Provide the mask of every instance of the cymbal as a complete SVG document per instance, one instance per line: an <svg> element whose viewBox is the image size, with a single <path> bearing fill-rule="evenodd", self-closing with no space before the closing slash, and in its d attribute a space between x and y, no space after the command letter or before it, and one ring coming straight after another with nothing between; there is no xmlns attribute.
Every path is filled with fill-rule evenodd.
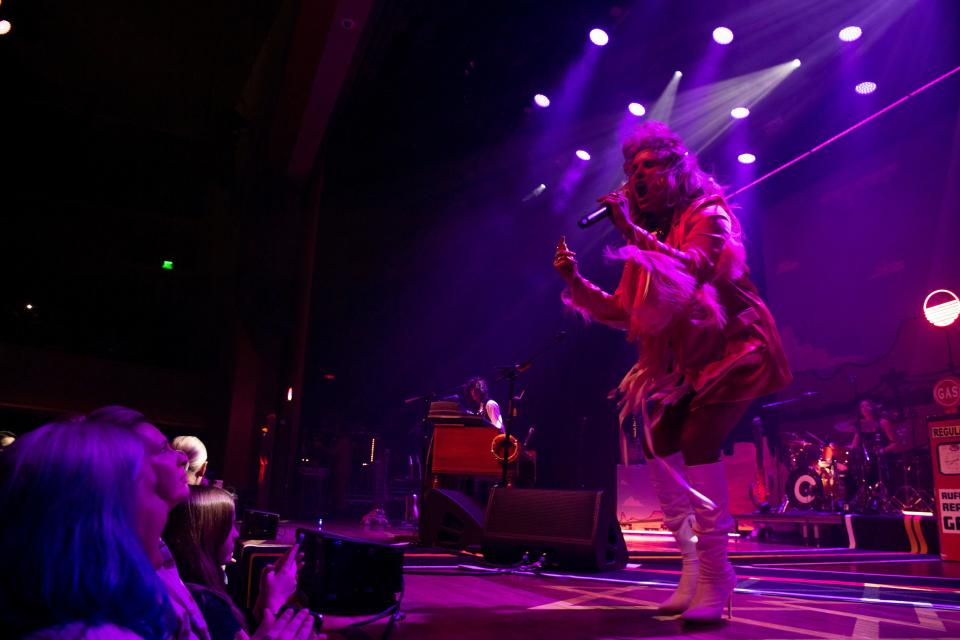
<svg viewBox="0 0 960 640"><path fill-rule="evenodd" d="M849 420L836 423L833 427L835 431L847 433L856 433L857 429L857 420ZM863 420L860 424L859 430L863 433L875 433L880 429L880 425L875 420Z"/></svg>
<svg viewBox="0 0 960 640"><path fill-rule="evenodd" d="M834 431L845 433L855 433L857 429L856 428L856 421L842 421L837 423L833 427Z"/></svg>

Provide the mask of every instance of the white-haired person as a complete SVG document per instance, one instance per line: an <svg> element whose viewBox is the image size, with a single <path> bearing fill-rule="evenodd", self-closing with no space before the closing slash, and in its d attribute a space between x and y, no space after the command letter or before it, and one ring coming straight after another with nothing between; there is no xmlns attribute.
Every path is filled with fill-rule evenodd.
<svg viewBox="0 0 960 640"><path fill-rule="evenodd" d="M190 495L186 472L186 454L174 449L163 433L142 414L130 408L119 406L107 406L96 410L78 422L95 422L120 427L139 436L146 450L146 462L143 468L149 472L148 481L138 498L136 506L139 533L147 555L164 586L176 617L175 631L172 637L176 640L211 640L211 635L205 619L197 603L179 575L175 560L161 538L171 510L188 499ZM292 609L287 609L276 618L263 621L251 637L255 640L270 638L274 640L308 640L320 637L313 633L313 618L306 608L294 613ZM296 572L275 572L261 585L270 590L283 592L277 599L284 601L296 590ZM293 556L297 553L297 545L294 545ZM238 640L245 638L244 634L237 636Z"/></svg>
<svg viewBox="0 0 960 640"><path fill-rule="evenodd" d="M67 420L48 424L22 435L0 458L0 550L0 631L3 637L70 640L166 640L174 630L174 615L165 587L153 567L142 542L141 502L148 502L157 481L143 441L134 434L117 426L90 421L82 423Z"/></svg>
<svg viewBox="0 0 960 640"><path fill-rule="evenodd" d="M172 441L172 445L175 450L183 452L187 457L187 481L189 485L197 485L206 484L205 476L208 464L208 456L206 446L197 436L183 435L175 437Z"/></svg>
<svg viewBox="0 0 960 640"><path fill-rule="evenodd" d="M8 431L0 431L0 451L4 450L14 443L16 439L16 435L12 432Z"/></svg>

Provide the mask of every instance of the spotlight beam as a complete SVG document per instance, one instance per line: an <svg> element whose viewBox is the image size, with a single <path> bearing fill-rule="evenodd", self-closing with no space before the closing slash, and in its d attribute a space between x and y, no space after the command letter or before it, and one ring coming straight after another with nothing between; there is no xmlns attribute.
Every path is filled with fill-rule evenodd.
<svg viewBox="0 0 960 640"><path fill-rule="evenodd" d="M742 107L751 108L762 100L798 68L792 61L713 83L684 92L678 96L675 121L676 128L684 131L687 142L699 154L736 122L729 117L731 107Z"/></svg>
<svg viewBox="0 0 960 640"><path fill-rule="evenodd" d="M678 86L683 73L677 71L672 75L671 79L653 105L648 113L650 119L660 121L669 124L677 96Z"/></svg>
<svg viewBox="0 0 960 640"><path fill-rule="evenodd" d="M778 167L757 179L738 189L728 196L730 199L791 166L864 125L922 92L960 71L960 66L958 66L918 88L894 102L828 139L804 153Z"/></svg>

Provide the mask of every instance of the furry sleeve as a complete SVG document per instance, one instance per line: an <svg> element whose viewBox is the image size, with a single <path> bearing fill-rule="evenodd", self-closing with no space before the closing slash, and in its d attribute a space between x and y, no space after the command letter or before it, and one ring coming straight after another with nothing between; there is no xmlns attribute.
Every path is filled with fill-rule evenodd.
<svg viewBox="0 0 960 640"><path fill-rule="evenodd" d="M708 284L699 284L694 276L689 273L683 262L671 256L654 251L645 251L631 244L616 250L608 250L608 257L625 262L625 271L635 272L634 285L629 291L618 289L621 304L628 316L628 340L635 340L644 335L653 336L660 334L677 319L684 319L696 324L720 327L725 323L724 312L718 301L715 288Z"/></svg>

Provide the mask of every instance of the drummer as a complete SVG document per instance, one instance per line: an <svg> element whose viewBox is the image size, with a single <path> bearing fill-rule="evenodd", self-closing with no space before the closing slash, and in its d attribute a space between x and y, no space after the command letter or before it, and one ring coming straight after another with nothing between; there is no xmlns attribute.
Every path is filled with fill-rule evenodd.
<svg viewBox="0 0 960 640"><path fill-rule="evenodd" d="M880 410L881 406L866 397L859 404L860 415L853 423L854 436L848 447L855 450L860 449L864 444L869 452L883 454L894 453L898 451L899 445L893 424L885 417L881 415ZM864 442L860 442L862 435Z"/></svg>

